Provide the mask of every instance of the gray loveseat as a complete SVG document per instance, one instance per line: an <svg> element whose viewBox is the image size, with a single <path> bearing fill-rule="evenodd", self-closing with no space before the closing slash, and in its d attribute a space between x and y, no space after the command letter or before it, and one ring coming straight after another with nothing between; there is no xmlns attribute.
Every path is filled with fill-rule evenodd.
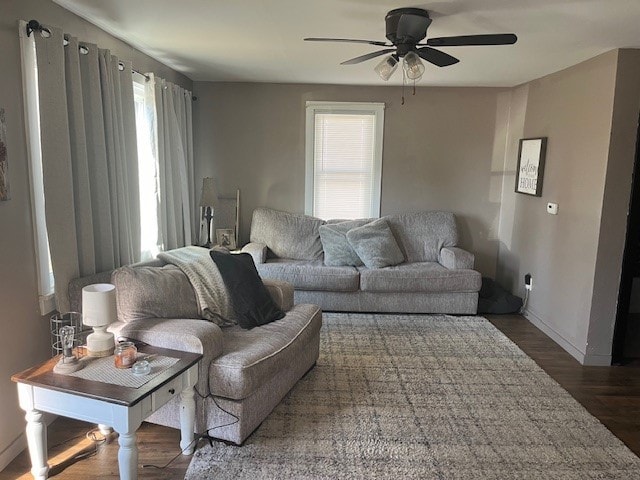
<svg viewBox="0 0 640 480"><path fill-rule="evenodd" d="M325 266L319 229L322 225L336 223L341 220L325 220L258 207L253 213L250 241L242 250L251 254L262 278L286 281L294 286L296 303L313 303L328 311L398 312L422 313L475 314L477 310L478 295L481 285L481 274L473 269L474 255L456 246L458 239L455 217L451 212L431 211L384 216L406 261L397 265L383 268L367 268L363 266Z"/></svg>
<svg viewBox="0 0 640 480"><path fill-rule="evenodd" d="M118 336L131 338L159 347L202 353L203 357L199 365L199 378L196 387L196 433L208 432L211 436L240 444L253 432L294 385L315 363L319 354L319 334L323 317L318 306L306 304L293 305L293 288L285 282L271 281L264 282L273 299L287 315L282 319L250 330L242 330L239 326L223 327L199 318L196 296L185 274L177 267L156 260L73 280L68 287L72 310L81 311L81 288L87 284L109 282L116 284L118 303L118 322L109 327ZM179 398L176 398L145 420L151 422L179 429Z"/></svg>

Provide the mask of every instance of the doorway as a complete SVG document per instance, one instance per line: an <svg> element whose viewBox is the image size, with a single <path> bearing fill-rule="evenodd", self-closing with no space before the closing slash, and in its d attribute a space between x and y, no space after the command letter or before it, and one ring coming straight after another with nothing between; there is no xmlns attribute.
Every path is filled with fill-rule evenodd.
<svg viewBox="0 0 640 480"><path fill-rule="evenodd" d="M640 360L640 120L639 120L629 211L627 218L627 231L621 276L612 351L612 364L623 365L633 361Z"/></svg>

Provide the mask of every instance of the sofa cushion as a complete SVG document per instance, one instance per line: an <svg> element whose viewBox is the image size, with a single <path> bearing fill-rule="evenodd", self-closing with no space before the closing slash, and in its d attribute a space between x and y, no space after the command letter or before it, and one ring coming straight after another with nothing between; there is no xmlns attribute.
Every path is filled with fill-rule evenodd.
<svg viewBox="0 0 640 480"><path fill-rule="evenodd" d="M209 371L211 394L236 400L244 399L262 385L268 382L281 371L285 370L296 361L296 356L301 346L307 345L320 329L323 317L318 306L306 304L293 306L283 319L249 330L244 330L237 326L225 328L224 333L223 353L212 362Z"/></svg>
<svg viewBox="0 0 640 480"><path fill-rule="evenodd" d="M324 264L330 266L360 266L364 264L348 241L346 234L351 229L365 225L371 221L367 219L362 220L355 220L332 223L328 223L319 227L319 231L324 252Z"/></svg>
<svg viewBox="0 0 640 480"><path fill-rule="evenodd" d="M270 252L277 257L304 260L314 260L322 257L322 246L319 231L319 227L324 224L323 220L309 216L278 211L265 208L256 208L253 213L250 238L250 242L257 242L266 244Z"/></svg>
<svg viewBox="0 0 640 480"><path fill-rule="evenodd" d="M194 291L188 278L179 268L172 265L168 265L161 267L123 267L114 271L111 276L111 281L116 287L117 312L119 320L123 322L147 318L199 318L198 306Z"/></svg>
<svg viewBox="0 0 640 480"><path fill-rule="evenodd" d="M453 213L437 211L426 211L422 212L391 215L383 217L388 223L404 255L407 262L433 262L438 261L440 249L446 247L456 246L458 239L455 217Z"/></svg>
<svg viewBox="0 0 640 480"><path fill-rule="evenodd" d="M251 255L247 253L233 254L210 250L210 256L218 268L230 296L238 323L242 328L249 329L281 319L285 314L274 302L258 274Z"/></svg>
<svg viewBox="0 0 640 480"><path fill-rule="evenodd" d="M407 263L382 269L368 269L360 266L361 284L361 290L373 292L417 292L434 293L457 292L478 292L481 286L481 274L473 270L450 270L435 262L421 262L419 263Z"/></svg>
<svg viewBox="0 0 640 480"><path fill-rule="evenodd" d="M343 291L357 291L359 287L359 272L353 267L332 267L323 265L322 260L317 260L312 262L287 259L272 259L256 266L260 276L266 279L274 279L288 282L292 284L296 290Z"/></svg>
<svg viewBox="0 0 640 480"><path fill-rule="evenodd" d="M397 243L385 219L379 219L365 225L351 229L346 234L349 243L368 268L381 268L392 265L396 265L404 261L404 256Z"/></svg>

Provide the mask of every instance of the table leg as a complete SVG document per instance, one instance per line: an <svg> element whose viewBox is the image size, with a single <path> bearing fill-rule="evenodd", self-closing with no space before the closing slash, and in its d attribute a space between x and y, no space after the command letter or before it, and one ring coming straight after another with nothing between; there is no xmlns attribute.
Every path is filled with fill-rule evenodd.
<svg viewBox="0 0 640 480"><path fill-rule="evenodd" d="M194 453L195 449L194 435L195 415L195 404L194 387L188 387L181 392L180 420L181 436L180 446L183 454L190 455Z"/></svg>
<svg viewBox="0 0 640 480"><path fill-rule="evenodd" d="M27 422L26 431L29 452L32 466L31 472L35 480L43 480L47 478L49 469L47 462L47 434L46 425L43 421L43 415L39 410L31 409L26 412L25 418Z"/></svg>
<svg viewBox="0 0 640 480"><path fill-rule="evenodd" d="M106 437L108 436L113 432L113 428L107 425L102 424L98 424L98 429L102 435Z"/></svg>
<svg viewBox="0 0 640 480"><path fill-rule="evenodd" d="M134 429L133 431L123 432L119 432L119 446L118 457L120 480L133 480L137 479L138 455L138 451L136 443L136 434Z"/></svg>

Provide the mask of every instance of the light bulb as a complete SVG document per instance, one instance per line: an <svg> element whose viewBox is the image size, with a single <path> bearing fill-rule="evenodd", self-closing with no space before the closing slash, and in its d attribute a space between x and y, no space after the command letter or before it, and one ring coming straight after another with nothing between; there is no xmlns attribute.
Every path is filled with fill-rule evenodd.
<svg viewBox="0 0 640 480"><path fill-rule="evenodd" d="M384 81L388 81L391 76L397 68L398 62L397 58L393 55L389 55L382 60L374 69L378 74Z"/></svg>
<svg viewBox="0 0 640 480"><path fill-rule="evenodd" d="M403 59L403 66L406 76L411 80L417 81L421 78L425 70L425 68L419 56L414 52L408 52Z"/></svg>
<svg viewBox="0 0 640 480"><path fill-rule="evenodd" d="M60 333L62 344L64 357L72 357L73 355L72 350L74 341L75 327L71 326L64 326L60 329Z"/></svg>

